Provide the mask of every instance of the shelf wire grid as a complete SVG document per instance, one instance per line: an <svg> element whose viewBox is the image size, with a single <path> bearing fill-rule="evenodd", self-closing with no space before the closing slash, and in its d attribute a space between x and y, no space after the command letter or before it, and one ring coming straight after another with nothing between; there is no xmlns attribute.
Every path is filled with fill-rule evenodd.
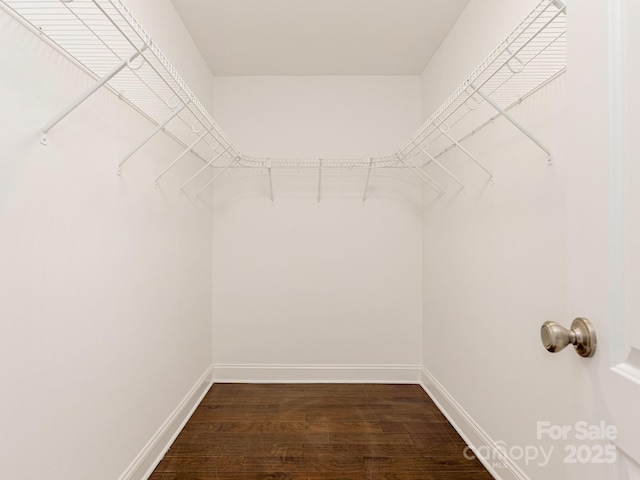
<svg viewBox="0 0 640 480"><path fill-rule="evenodd" d="M460 138L467 138L469 131L475 132L493 118L496 114L475 91L480 90L506 111L566 69L566 28L565 7L557 0L543 0L472 73L395 154L368 158L338 158L316 159L254 157L240 154L155 43L121 0L76 0L69 2L58 0L0 0L97 78L101 78L137 51L140 56L108 82L108 86L158 126L182 105L187 105L164 130L185 147L207 131L206 139L192 149L194 153L207 161L219 152L229 162L235 162L234 168L313 169L332 169L411 168L406 164L428 148L435 157L453 147L441 130Z"/></svg>
<svg viewBox="0 0 640 480"><path fill-rule="evenodd" d="M443 130L455 137L454 130L460 139L468 137L464 133L478 130L472 126L482 125L495 116L496 110L489 106L478 94L478 90L489 96L498 106L507 111L540 87L566 70L566 23L565 6L554 0L543 0L535 8L494 50L429 118L407 142L398 150L398 156L403 159L421 149L432 149L432 155L437 156L451 147Z"/></svg>
<svg viewBox="0 0 640 480"><path fill-rule="evenodd" d="M226 156L236 158L239 154L208 112L186 84L150 36L142 27L121 0L75 0L71 2L56 0L1 0L5 5L31 25L95 77L102 78L137 51L140 55L108 82L110 88L157 125L169 118L177 108L186 105L173 121L164 129L185 146L206 130L210 132L201 146L194 147L194 152L203 158L211 157L212 153L207 152L206 144L213 150L224 151Z"/></svg>

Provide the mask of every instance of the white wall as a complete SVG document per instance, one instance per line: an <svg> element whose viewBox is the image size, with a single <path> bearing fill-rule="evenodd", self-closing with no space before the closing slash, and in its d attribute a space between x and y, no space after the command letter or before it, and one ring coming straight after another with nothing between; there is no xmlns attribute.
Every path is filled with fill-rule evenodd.
<svg viewBox="0 0 640 480"><path fill-rule="evenodd" d="M420 363L421 191L409 178L388 179L378 174L372 178L369 199L363 204L365 177L331 176L324 172L321 203L317 203L317 170L292 177L274 176L275 204L270 204L267 175L251 177L229 174L217 185L214 200L213 272L214 362L218 378L255 380L280 379L365 379L369 374L378 379L400 379L405 372L349 371L342 378L336 369L319 373L318 367L327 364L340 367L367 366L415 366ZM326 156L365 156L394 152L420 123L420 82L418 77L216 77L215 117L242 153L315 158ZM252 366L310 366L292 373L277 369L256 371Z"/></svg>
<svg viewBox="0 0 640 480"><path fill-rule="evenodd" d="M495 184L488 184L486 175L456 150L444 156L444 163L468 183L466 194L449 195L436 202L428 192L424 217L423 343L425 368L478 427L494 441L502 441L508 450L513 447L555 448L548 466L515 458L518 467L533 479L577 478L605 478L601 465L565 465L564 443L537 438L537 421L563 425L591 419L589 402L579 394L589 385L585 360L568 351L553 356L542 348L538 332L543 321L552 320L568 325L579 312L566 312L566 154L568 146L565 137L567 77L562 77L512 110L512 114L550 147L555 163L547 167L545 154L502 118L464 143L468 149L477 155L495 175ZM425 119L537 2L514 2L510 0L473 0L423 74L423 103ZM496 469L503 478L514 478L506 469Z"/></svg>
<svg viewBox="0 0 640 480"><path fill-rule="evenodd" d="M47 148L39 143L38 129L92 83L89 78L5 12L0 10L0 231L0 375L3 394L0 400L0 477L13 479L112 480L119 477L211 365L211 211L177 194L177 185L202 164L194 158L187 159L167 176L159 190L153 190L153 178L182 149L166 137L159 136L125 166L122 178L115 175L118 160L153 127L110 92L101 90L51 131ZM161 45L172 45L169 54L195 89L211 98L211 76L178 21L169 1L128 2Z"/></svg>

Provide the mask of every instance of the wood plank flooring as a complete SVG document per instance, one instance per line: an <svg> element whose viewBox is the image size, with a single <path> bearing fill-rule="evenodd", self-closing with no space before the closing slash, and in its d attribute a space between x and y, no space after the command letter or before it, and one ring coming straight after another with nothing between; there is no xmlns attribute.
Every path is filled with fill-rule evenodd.
<svg viewBox="0 0 640 480"><path fill-rule="evenodd" d="M149 480L254 480L261 479L284 480L453 480L491 480L491 476L477 460L467 460L463 455L465 444L423 390L416 385L316 384L214 384Z"/></svg>

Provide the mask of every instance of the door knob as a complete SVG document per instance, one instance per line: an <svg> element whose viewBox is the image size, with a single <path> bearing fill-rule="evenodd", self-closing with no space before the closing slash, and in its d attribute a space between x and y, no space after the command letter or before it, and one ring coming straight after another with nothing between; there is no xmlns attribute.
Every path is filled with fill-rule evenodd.
<svg viewBox="0 0 640 480"><path fill-rule="evenodd" d="M558 352L571 343L579 355L583 357L590 357L594 355L596 348L597 341L595 331L590 321L585 318L580 317L573 320L570 331L556 322L548 321L541 326L541 339L544 346L549 352Z"/></svg>

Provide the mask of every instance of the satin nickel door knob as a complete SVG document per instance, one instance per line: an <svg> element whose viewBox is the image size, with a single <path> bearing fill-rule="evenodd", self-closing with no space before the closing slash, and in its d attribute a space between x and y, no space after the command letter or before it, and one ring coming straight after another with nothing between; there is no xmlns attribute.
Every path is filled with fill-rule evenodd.
<svg viewBox="0 0 640 480"><path fill-rule="evenodd" d="M545 322L541 328L541 339L544 346L549 352L557 352L565 348L567 345L572 344L579 355L583 357L590 357L594 355L596 348L597 340L595 332L591 323L588 319L580 317L573 320L570 330L555 322L549 321Z"/></svg>

